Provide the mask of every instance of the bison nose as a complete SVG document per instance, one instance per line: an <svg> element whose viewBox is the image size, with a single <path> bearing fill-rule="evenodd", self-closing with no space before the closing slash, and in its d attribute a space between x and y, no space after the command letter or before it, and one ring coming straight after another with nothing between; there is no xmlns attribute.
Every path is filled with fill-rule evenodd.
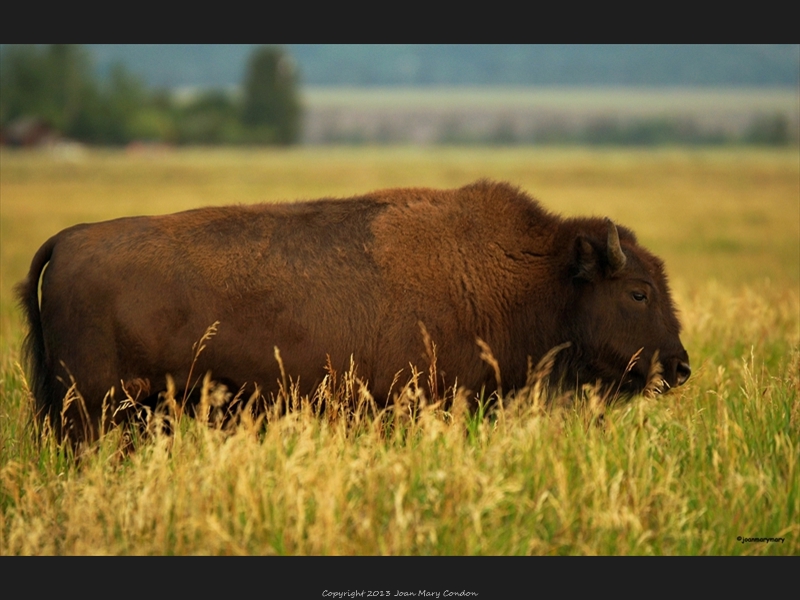
<svg viewBox="0 0 800 600"><path fill-rule="evenodd" d="M691 374L691 369L688 363L689 362L679 361L677 365L676 371L677 377L677 383L679 386L684 384L689 378Z"/></svg>

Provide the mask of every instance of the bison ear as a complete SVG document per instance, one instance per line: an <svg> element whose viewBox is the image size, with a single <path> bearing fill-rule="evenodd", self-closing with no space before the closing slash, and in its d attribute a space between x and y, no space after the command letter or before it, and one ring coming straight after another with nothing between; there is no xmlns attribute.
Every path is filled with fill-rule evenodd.
<svg viewBox="0 0 800 600"><path fill-rule="evenodd" d="M594 248L584 236L579 235L575 241L575 249L574 278L589 281L594 280L598 272L598 258Z"/></svg>

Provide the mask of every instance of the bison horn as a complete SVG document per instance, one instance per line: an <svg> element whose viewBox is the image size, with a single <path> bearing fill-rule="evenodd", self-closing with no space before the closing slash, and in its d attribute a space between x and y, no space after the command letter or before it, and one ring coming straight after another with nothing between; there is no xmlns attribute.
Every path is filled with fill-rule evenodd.
<svg viewBox="0 0 800 600"><path fill-rule="evenodd" d="M623 269L626 263L626 258L621 247L617 227L610 218L605 218L608 226L607 249L607 256L612 273L616 273Z"/></svg>

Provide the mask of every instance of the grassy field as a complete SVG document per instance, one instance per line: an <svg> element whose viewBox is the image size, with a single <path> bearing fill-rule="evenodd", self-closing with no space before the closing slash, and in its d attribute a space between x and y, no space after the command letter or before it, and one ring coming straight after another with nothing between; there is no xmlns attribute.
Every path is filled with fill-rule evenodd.
<svg viewBox="0 0 800 600"><path fill-rule="evenodd" d="M0 166L0 555L32 554L613 555L800 555L800 158L797 150L663 149L658 150L369 148L364 147L279 150L78 151L62 154L2 151ZM643 398L603 411L590 395L573 407L543 411L536 401L485 417L464 413L459 397L450 412L420 401L418 390L410 386L396 408L380 415L342 409L317 418L308 405L284 417L270 415L266 429L249 423L227 433L192 419L179 419L174 436L134 440L135 452L124 452L120 431L112 432L78 463L48 438L37 444L26 425L31 410L18 355L24 328L10 289L24 276L33 253L47 237L72 224L134 214L165 213L205 205L345 196L392 186L457 187L481 177L512 181L562 215L606 215L636 231L642 243L664 259L684 326L683 341L691 357L693 374L687 385L657 398ZM321 393L346 399L358 394L358 384L346 378Z"/></svg>

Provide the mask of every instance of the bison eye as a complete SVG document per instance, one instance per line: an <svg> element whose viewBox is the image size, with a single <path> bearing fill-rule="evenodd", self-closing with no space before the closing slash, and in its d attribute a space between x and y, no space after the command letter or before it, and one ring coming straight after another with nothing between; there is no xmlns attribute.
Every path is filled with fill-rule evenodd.
<svg viewBox="0 0 800 600"><path fill-rule="evenodd" d="M644 302L647 300L647 296L645 293L639 292L632 292L632 297L635 301L640 302Z"/></svg>

